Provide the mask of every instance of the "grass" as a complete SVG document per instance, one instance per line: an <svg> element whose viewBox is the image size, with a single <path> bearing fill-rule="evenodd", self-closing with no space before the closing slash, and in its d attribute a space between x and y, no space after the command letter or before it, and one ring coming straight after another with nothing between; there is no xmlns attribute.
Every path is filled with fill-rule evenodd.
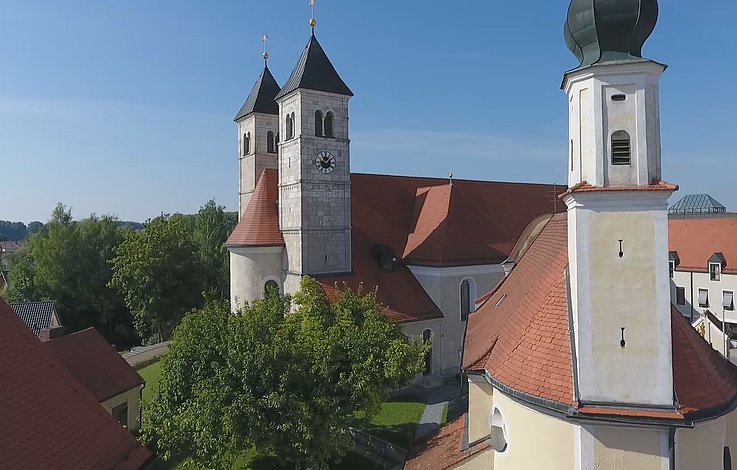
<svg viewBox="0 0 737 470"><path fill-rule="evenodd" d="M369 422L363 422L363 430L380 438L406 449L410 448L414 434L425 408L425 404L414 402L385 402L378 414ZM250 468L260 470L280 470L284 469L273 457L261 456L254 450L243 454L234 464L231 470L241 470ZM143 391L143 403L144 413L146 404L155 394L161 374L161 362L156 362L138 371L147 383ZM166 462L157 459L151 466L149 470L207 470L196 465L185 455ZM354 470L373 470L381 468L361 455L350 453L340 462L332 466L334 469L347 468Z"/></svg>

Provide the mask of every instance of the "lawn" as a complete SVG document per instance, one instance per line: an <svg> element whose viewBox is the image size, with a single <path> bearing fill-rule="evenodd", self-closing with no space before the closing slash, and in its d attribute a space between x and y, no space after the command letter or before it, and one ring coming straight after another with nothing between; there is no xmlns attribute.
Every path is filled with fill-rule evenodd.
<svg viewBox="0 0 737 470"><path fill-rule="evenodd" d="M367 432L403 448L408 449L411 445L414 434L425 407L423 403L409 402L388 402L383 404L378 414L369 422L364 423L362 427ZM279 470L283 468L271 457L259 456L257 452L253 451L245 454L234 464L233 470L239 470L248 468L268 470ZM145 414L145 403L154 398L161 372L161 362L157 362L139 370L139 374L145 379L146 385L143 391L143 406ZM156 460L149 470L206 470L192 463L187 457L166 462ZM355 470L372 470L380 468L360 455L352 453L333 468L351 468Z"/></svg>

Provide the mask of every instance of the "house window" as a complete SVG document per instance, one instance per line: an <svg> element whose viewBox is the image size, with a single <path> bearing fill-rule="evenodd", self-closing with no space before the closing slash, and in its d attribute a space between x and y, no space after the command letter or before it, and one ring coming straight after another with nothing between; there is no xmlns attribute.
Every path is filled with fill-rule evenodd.
<svg viewBox="0 0 737 470"><path fill-rule="evenodd" d="M122 425L126 427L128 426L128 406L127 401L123 403L118 405L112 408L112 414L115 419Z"/></svg>
<svg viewBox="0 0 737 470"><path fill-rule="evenodd" d="M708 290L706 289L699 289L698 292L698 303L699 307L706 308L710 307L709 306L708 295Z"/></svg>
<svg viewBox="0 0 737 470"><path fill-rule="evenodd" d="M462 322L467 321L469 315L474 309L472 304L473 300L472 296L475 297L473 291L475 290L472 284L473 281L469 279L464 279L460 286L460 317Z"/></svg>
<svg viewBox="0 0 737 470"><path fill-rule="evenodd" d="M709 263L709 269L710 281L719 282L721 278L721 264L717 263Z"/></svg>
<svg viewBox="0 0 737 470"><path fill-rule="evenodd" d="M243 136L243 156L249 155L250 153L250 133L244 133Z"/></svg>
<svg viewBox="0 0 737 470"><path fill-rule="evenodd" d="M325 116L324 123L324 136L330 138L334 137L333 128L333 124L334 116L332 112L327 112Z"/></svg>
<svg viewBox="0 0 737 470"><path fill-rule="evenodd" d="M425 368L423 372L425 376L432 374L433 366L433 351L431 346L425 357ZM422 338L424 343L431 343L432 339L432 331L428 329L423 331Z"/></svg>
<svg viewBox="0 0 737 470"><path fill-rule="evenodd" d="M267 134L267 153L276 153L275 146L275 139L274 132L272 131L268 131Z"/></svg>
<svg viewBox="0 0 737 470"><path fill-rule="evenodd" d="M723 306L724 310L729 311L733 311L734 309L734 292L732 291L723 291Z"/></svg>
<svg viewBox="0 0 737 470"><path fill-rule="evenodd" d="M316 110L315 113L315 136L321 137L324 136L323 121L323 114L321 110Z"/></svg>
<svg viewBox="0 0 737 470"><path fill-rule="evenodd" d="M676 304L680 306L682 306L686 304L685 299L685 287L676 287Z"/></svg>
<svg viewBox="0 0 737 470"><path fill-rule="evenodd" d="M498 408L495 408L492 417L490 442L493 449L497 452L501 453L505 451L508 446L504 420Z"/></svg>
<svg viewBox="0 0 737 470"><path fill-rule="evenodd" d="M631 145L630 136L626 131L620 130L612 134L611 143L612 165L630 165L631 161Z"/></svg>
<svg viewBox="0 0 737 470"><path fill-rule="evenodd" d="M265 298L267 296L269 292L274 291L279 292L279 286L278 284L275 280L271 279L264 284L264 290L263 294Z"/></svg>
<svg viewBox="0 0 737 470"><path fill-rule="evenodd" d="M674 261L669 261L669 275L670 279L674 279L675 263Z"/></svg>

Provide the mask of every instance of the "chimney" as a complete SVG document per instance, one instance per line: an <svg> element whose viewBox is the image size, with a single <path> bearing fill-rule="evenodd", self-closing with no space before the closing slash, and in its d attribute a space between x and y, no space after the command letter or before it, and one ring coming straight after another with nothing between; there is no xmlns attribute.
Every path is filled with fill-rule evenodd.
<svg viewBox="0 0 737 470"><path fill-rule="evenodd" d="M44 329L39 332L39 339L41 342L45 342L61 337L65 335L64 327L60 326L58 327L54 327L50 329Z"/></svg>

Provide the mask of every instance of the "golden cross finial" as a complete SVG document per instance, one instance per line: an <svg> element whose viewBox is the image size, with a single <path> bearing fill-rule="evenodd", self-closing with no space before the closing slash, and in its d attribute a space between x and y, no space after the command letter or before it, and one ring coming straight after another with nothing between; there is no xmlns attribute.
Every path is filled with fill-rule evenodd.
<svg viewBox="0 0 737 470"><path fill-rule="evenodd" d="M267 34L266 33L262 36L263 48L263 57L265 61L267 61L269 57L269 55L267 49L267 43L269 38Z"/></svg>
<svg viewBox="0 0 737 470"><path fill-rule="evenodd" d="M314 29L317 23L316 19L315 18L315 6L316 0L310 0L309 4L310 4L311 8L311 12L312 12L310 21L309 23L314 33Z"/></svg>

